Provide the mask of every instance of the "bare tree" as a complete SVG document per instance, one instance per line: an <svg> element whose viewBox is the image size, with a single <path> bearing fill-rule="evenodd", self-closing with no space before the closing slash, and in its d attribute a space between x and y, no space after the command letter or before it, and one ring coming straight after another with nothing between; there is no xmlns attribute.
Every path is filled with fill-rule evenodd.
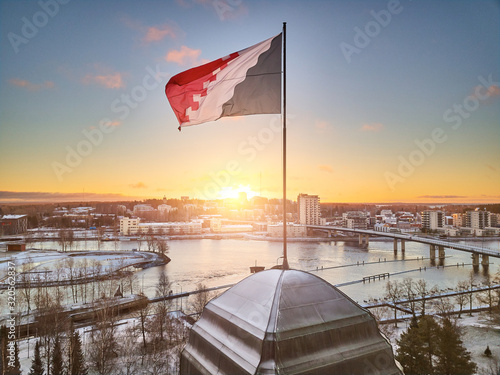
<svg viewBox="0 0 500 375"><path fill-rule="evenodd" d="M67 237L66 241L70 251L71 251L72 247L74 243L74 231L70 229L71 230L67 230L67 234L66 232Z"/></svg>
<svg viewBox="0 0 500 375"><path fill-rule="evenodd" d="M78 278L80 282L80 294L81 298L85 304L87 301L87 284L89 268L89 262L87 258L84 258L78 262L78 268L79 272L78 274Z"/></svg>
<svg viewBox="0 0 500 375"><path fill-rule="evenodd" d="M410 278L405 278L402 283L401 286L401 293L404 298L408 301L406 304L409 308L413 316L415 316L415 307L416 303L414 300L417 295L416 286L412 279Z"/></svg>
<svg viewBox="0 0 500 375"><path fill-rule="evenodd" d="M454 298L455 302L459 305L459 311L458 318L461 318L461 314L463 309L463 306L469 301L470 295L464 292L468 290L468 282L465 280L461 280L463 281L458 282L457 287L459 295L458 293Z"/></svg>
<svg viewBox="0 0 500 375"><path fill-rule="evenodd" d="M426 298L429 294L433 294L436 290L437 288L435 285L431 290L429 287L425 279L421 279L417 281L416 286L416 294L421 298L420 305L421 315L425 315L426 309L426 301L425 296Z"/></svg>
<svg viewBox="0 0 500 375"><path fill-rule="evenodd" d="M141 251L141 247L144 241L144 239L139 231L138 235L137 240L138 251Z"/></svg>
<svg viewBox="0 0 500 375"><path fill-rule="evenodd" d="M386 285L386 298L390 300L393 306L392 306L394 310L394 327L397 327L397 307L396 303L398 302L401 297L402 293L402 289L400 285L397 281L391 282L393 281L388 281Z"/></svg>
<svg viewBox="0 0 500 375"><path fill-rule="evenodd" d="M37 332L41 339L45 353L45 362L47 366L47 374L50 374L50 363L52 346L56 339L66 328L68 321L65 317L60 304L50 296L50 294L46 291L41 294L35 325Z"/></svg>
<svg viewBox="0 0 500 375"><path fill-rule="evenodd" d="M97 310L95 324L94 328L91 332L90 339L90 343L88 351L89 355L89 359L94 370L101 375L108 375L115 374L117 370L116 361L118 350L118 346L116 338L115 325L115 317L112 305L108 300L103 300L96 306Z"/></svg>
<svg viewBox="0 0 500 375"><path fill-rule="evenodd" d="M205 306L213 297L211 293L207 291L206 292L207 286L201 282L196 285L196 289L194 293L193 298L191 301L190 306L193 311L200 314Z"/></svg>
<svg viewBox="0 0 500 375"><path fill-rule="evenodd" d="M101 276L102 268L102 263L96 259L92 259L91 262L90 266L92 275L92 301L95 301L96 289L96 283L97 285L97 295L99 295L99 280Z"/></svg>
<svg viewBox="0 0 500 375"><path fill-rule="evenodd" d="M129 271L126 276L127 282L130 289L130 293L133 294L134 294L133 290L137 285L137 276L134 271Z"/></svg>
<svg viewBox="0 0 500 375"><path fill-rule="evenodd" d="M77 289L75 284L74 286L75 266L73 257L70 256L65 259L64 264L64 265L67 269L68 277L70 285L73 303L77 303L78 302L77 295Z"/></svg>
<svg viewBox="0 0 500 375"><path fill-rule="evenodd" d="M454 305L450 302L450 298L448 297L442 297L437 300L436 305L436 309L439 315L448 319L450 319L450 315L451 317L454 310ZM456 323L456 321L453 322Z"/></svg>
<svg viewBox="0 0 500 375"><path fill-rule="evenodd" d="M155 315L153 321L154 319L154 334L160 334L158 338L160 342L164 342L164 334L165 328L168 324L169 317L168 313L171 306L171 300L164 299L156 303L154 307L154 311ZM166 274L164 268L160 274L155 293L157 297L165 297L172 293L171 287L171 283L168 278Z"/></svg>
<svg viewBox="0 0 500 375"><path fill-rule="evenodd" d="M477 295L477 299L480 303L488 305L488 311L490 315L490 317L493 312L496 305L497 306L498 305L500 301L496 298L497 296L495 292L491 289L492 285L491 277L488 275L484 283L484 285L488 288L484 291L483 291Z"/></svg>
<svg viewBox="0 0 500 375"><path fill-rule="evenodd" d="M137 316L139 319L139 324L140 324L139 328L142 336L143 348L145 350L147 346L146 334L147 332L147 326L148 316L150 309L149 301L146 299L144 299L144 303L142 305L137 311L138 315ZM141 295L143 295L142 292Z"/></svg>
<svg viewBox="0 0 500 375"><path fill-rule="evenodd" d="M149 226L147 235L146 240L148 248L148 251L154 251L155 249L155 242L156 244L154 233L152 226Z"/></svg>
<svg viewBox="0 0 500 375"><path fill-rule="evenodd" d="M98 228L97 229L97 240L98 250L102 249L101 248L101 245L103 237L105 233L105 228L101 226Z"/></svg>
<svg viewBox="0 0 500 375"><path fill-rule="evenodd" d="M26 303L28 312L29 313L31 309L31 287L32 285L31 274L30 272L33 266L32 258L29 255L22 264L21 267L20 279L22 288L20 290L21 295Z"/></svg>
<svg viewBox="0 0 500 375"><path fill-rule="evenodd" d="M162 255L165 255L167 252L168 254L169 247L167 242L165 239L157 238L155 242L155 247L158 253Z"/></svg>
<svg viewBox="0 0 500 375"><path fill-rule="evenodd" d="M63 230L59 230L59 237L58 242L61 247L62 252L66 252L68 245L69 238L70 234L68 233L73 232L67 229L61 229Z"/></svg>
<svg viewBox="0 0 500 375"><path fill-rule="evenodd" d="M138 345L137 340L136 333L133 327L128 327L125 331L123 336L120 341L120 357L122 366L121 367L121 375L133 375L139 373L138 353Z"/></svg>
<svg viewBox="0 0 500 375"><path fill-rule="evenodd" d="M26 244L26 248L27 250L31 249L31 246L34 241L34 233L30 231L29 231L25 234L24 239L24 240Z"/></svg>

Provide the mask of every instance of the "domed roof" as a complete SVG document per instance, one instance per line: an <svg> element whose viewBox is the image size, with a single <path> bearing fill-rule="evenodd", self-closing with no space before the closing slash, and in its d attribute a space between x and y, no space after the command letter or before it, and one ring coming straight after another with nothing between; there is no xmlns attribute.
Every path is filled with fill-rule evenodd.
<svg viewBox="0 0 500 375"><path fill-rule="evenodd" d="M402 374L394 360L391 346L379 332L374 317L336 288L322 279L306 272L293 270L267 270L249 276L206 305L201 317L191 330L189 340L181 356L181 374L362 374L371 373Z"/></svg>

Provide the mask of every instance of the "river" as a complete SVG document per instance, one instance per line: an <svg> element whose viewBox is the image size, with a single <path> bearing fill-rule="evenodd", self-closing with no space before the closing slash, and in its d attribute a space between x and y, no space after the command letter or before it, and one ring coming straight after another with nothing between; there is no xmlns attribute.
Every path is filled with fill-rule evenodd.
<svg viewBox="0 0 500 375"><path fill-rule="evenodd" d="M362 304L372 298L380 298L385 292L386 279L362 283L358 281L367 276L385 273L391 274L390 280L402 280L408 276L416 280L424 278L430 286L437 285L440 289L453 288L459 281L468 279L473 270L470 253L447 249L443 267L437 268L430 263L428 245L407 241L404 257L400 249L394 254L392 241L373 240L367 247L362 247L353 242L296 242L288 243L288 253L290 268L309 271L335 285L354 300ZM173 260L167 265L137 271L139 283L147 296L154 296L156 283L161 270L165 270L172 284L173 293L185 292L194 290L199 282L211 287L235 283L250 275L249 267L255 264L269 268L281 261L282 243L255 240L229 239L218 240L204 239L200 240L170 240L168 256ZM490 257L490 265L487 273L481 265L475 274L477 284L485 281L486 274L494 275L499 272L500 259ZM136 241L121 241L119 242L102 242L101 250L131 250L138 247ZM461 242L500 251L500 239L486 239L484 240L469 240ZM94 250L98 247L95 241L77 241L71 250ZM55 242L33 243L32 248L58 249L59 245ZM145 250L145 243L140 250Z"/></svg>

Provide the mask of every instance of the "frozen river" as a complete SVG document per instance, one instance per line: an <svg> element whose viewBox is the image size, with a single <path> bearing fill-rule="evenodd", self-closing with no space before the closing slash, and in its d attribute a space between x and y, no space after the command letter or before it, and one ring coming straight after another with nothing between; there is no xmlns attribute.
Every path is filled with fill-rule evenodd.
<svg viewBox="0 0 500 375"><path fill-rule="evenodd" d="M371 298L380 298L385 292L386 279L378 280L367 283L357 282L364 277L384 273L391 274L390 280L401 280L409 276L415 280L424 278L430 286L437 285L440 289L453 288L461 280L466 280L473 271L470 253L446 249L445 267L433 267L429 258L429 246L407 241L404 258L400 251L395 255L393 251L392 241L371 241L366 248L352 242L295 242L287 244L290 268L309 271L335 285L352 298L360 303ZM173 260L167 265L142 270L137 272L139 283L148 297L154 296L154 290L160 272L164 268L172 284L173 293L184 292L194 290L197 283L201 282L210 287L235 283L250 275L249 268L255 264L269 268L277 264L279 258L282 254L282 244L278 242L236 239L213 240L204 239L200 240L170 240L168 256ZM139 245L134 241L122 241L120 242L102 242L101 250L135 250ZM463 242L496 250L500 250L500 240L468 240ZM97 250L95 241L77 241L71 250ZM55 242L32 243L32 248L58 249L59 245ZM494 275L499 271L500 259L490 258L489 274ZM476 274L477 283L484 282L485 270L481 265ZM141 250L145 250L147 245L143 244Z"/></svg>

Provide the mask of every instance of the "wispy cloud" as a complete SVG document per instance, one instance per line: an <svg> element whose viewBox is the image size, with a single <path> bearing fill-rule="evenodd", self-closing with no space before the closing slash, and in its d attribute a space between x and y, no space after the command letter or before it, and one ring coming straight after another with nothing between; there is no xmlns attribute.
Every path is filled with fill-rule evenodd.
<svg viewBox="0 0 500 375"><path fill-rule="evenodd" d="M121 20L128 28L137 31L141 34L141 39L144 44L148 44L154 42L158 42L162 40L168 36L172 38L176 38L177 34L173 27L167 24L158 25L150 26L143 25L142 23L127 16L123 16Z"/></svg>
<svg viewBox="0 0 500 375"><path fill-rule="evenodd" d="M99 72L95 73L89 73L85 75L82 79L82 83L87 84L96 84L104 87L110 89L120 89L125 87L125 83L123 73L117 72L113 72L108 69L97 66L96 69Z"/></svg>
<svg viewBox="0 0 500 375"><path fill-rule="evenodd" d="M384 129L384 125L381 123L366 123L368 124L364 124L361 128L361 131L366 132L379 132L383 130Z"/></svg>
<svg viewBox="0 0 500 375"><path fill-rule="evenodd" d="M155 26L147 28L145 35L143 38L143 42L147 43L156 42L163 40L166 36L169 36L173 38L176 36L174 31L173 28L167 25L157 27Z"/></svg>
<svg viewBox="0 0 500 375"><path fill-rule="evenodd" d="M333 167L329 165L323 164L324 165L320 165L319 164L318 169L321 171L329 173L333 173Z"/></svg>
<svg viewBox="0 0 500 375"><path fill-rule="evenodd" d="M468 196L452 195L421 195L423 196L419 196L416 198L423 199L458 199L469 198Z"/></svg>
<svg viewBox="0 0 500 375"><path fill-rule="evenodd" d="M28 90L29 91L36 91L44 89L51 89L55 87L54 82L50 81L46 81L40 84L36 84L28 81L16 78L14 78L9 80L9 83L14 86L23 88Z"/></svg>
<svg viewBox="0 0 500 375"><path fill-rule="evenodd" d="M330 128L331 130L331 126L329 122L325 120L321 119L316 119L318 120L315 120L314 126L316 133L321 134L327 133Z"/></svg>
<svg viewBox="0 0 500 375"><path fill-rule="evenodd" d="M170 50L165 57L166 62L173 62L185 67L187 65L192 66L198 65L202 62L198 60L198 59L202 51L199 49L192 49L186 46L182 46L180 50Z"/></svg>
<svg viewBox="0 0 500 375"><path fill-rule="evenodd" d="M493 166L489 164L485 164L487 163L483 164L489 169L494 172L497 172L497 168L496 168Z"/></svg>
<svg viewBox="0 0 500 375"><path fill-rule="evenodd" d="M51 202L88 201L115 201L135 199L137 197L126 196L121 194L109 193L72 193L48 192L32 192L10 191L0 191L0 202L5 203L12 203L29 202L33 203L38 202Z"/></svg>
<svg viewBox="0 0 500 375"><path fill-rule="evenodd" d="M131 184L128 186L135 189L142 189L147 188L147 184L146 186L143 182L137 182L139 183Z"/></svg>
<svg viewBox="0 0 500 375"><path fill-rule="evenodd" d="M477 98L481 100L484 100L486 96L490 98L490 99L495 97L500 96L500 87L497 85L491 85L487 87L481 85L475 87L471 96ZM486 92L485 90L486 87Z"/></svg>

